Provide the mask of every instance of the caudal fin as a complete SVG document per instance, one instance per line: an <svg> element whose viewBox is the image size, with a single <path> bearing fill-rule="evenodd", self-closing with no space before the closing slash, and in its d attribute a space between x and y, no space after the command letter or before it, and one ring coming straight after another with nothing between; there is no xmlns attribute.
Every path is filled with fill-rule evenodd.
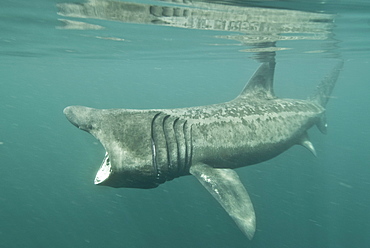
<svg viewBox="0 0 370 248"><path fill-rule="evenodd" d="M321 83L317 86L316 91L312 98L310 99L323 107L325 107L329 99L334 87L340 72L343 67L343 61L341 61L334 67L330 74L327 75L321 82Z"/></svg>
<svg viewBox="0 0 370 248"><path fill-rule="evenodd" d="M340 61L333 69L330 74L327 75L321 82L317 87L315 93L311 99L314 102L325 108L328 101L335 85L340 72L342 70L343 66L343 61ZM327 132L327 127L326 116L324 113L316 124L318 128L322 133L326 134Z"/></svg>

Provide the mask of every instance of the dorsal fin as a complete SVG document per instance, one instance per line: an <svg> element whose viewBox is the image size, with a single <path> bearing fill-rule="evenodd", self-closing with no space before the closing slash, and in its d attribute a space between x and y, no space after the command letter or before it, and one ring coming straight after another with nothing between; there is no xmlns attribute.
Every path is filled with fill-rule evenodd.
<svg viewBox="0 0 370 248"><path fill-rule="evenodd" d="M253 98L272 99L276 97L273 90L273 81L275 66L275 61L271 62L266 62L261 65L260 66L251 78L241 93L236 99L248 99Z"/></svg>

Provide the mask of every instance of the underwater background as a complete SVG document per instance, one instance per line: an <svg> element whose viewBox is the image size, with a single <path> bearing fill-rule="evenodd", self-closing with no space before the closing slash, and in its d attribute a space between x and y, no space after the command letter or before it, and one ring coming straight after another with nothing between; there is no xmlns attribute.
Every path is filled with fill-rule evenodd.
<svg viewBox="0 0 370 248"><path fill-rule="evenodd" d="M162 247L213 247L366 248L370 246L370 113L370 3L366 1L171 1L138 0L133 2L92 0L88 1L71 0L0 0L0 247L51 247L55 248L80 247ZM328 134L323 136L315 126L308 132L319 156L314 156L304 148L296 146L272 160L236 170L252 199L257 217L257 231L252 241L248 240L222 208L193 176L181 177L149 190L94 186L93 180L104 155L104 149L94 137L77 129L67 121L62 111L68 105L80 105L98 108L132 108L137 109L189 107L229 101L239 94L260 63L271 57L276 58L275 92L278 97L304 99L313 94L316 86L341 59L345 63L327 108ZM121 9L128 10L127 15L119 14Z"/></svg>

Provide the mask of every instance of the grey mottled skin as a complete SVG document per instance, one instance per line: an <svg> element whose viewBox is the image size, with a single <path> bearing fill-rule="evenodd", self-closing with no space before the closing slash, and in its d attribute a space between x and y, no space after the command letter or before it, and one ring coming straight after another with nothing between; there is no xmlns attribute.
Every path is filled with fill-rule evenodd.
<svg viewBox="0 0 370 248"><path fill-rule="evenodd" d="M337 79L342 63L337 66L329 76L325 78L319 86L315 95L308 100L278 99L273 92L273 79L275 63L263 63L237 98L229 102L205 106L176 109L163 109L141 110L117 109L101 110L78 106L67 107L64 112L69 121L77 127L94 135L103 145L107 154L95 180L96 184L118 187L152 188L176 177L193 174L225 209L244 233L251 239L255 231L255 216L252 203L247 192L235 172L231 169L259 163L273 158L296 144L303 145L315 154L315 151L307 135L307 130L316 124L323 133L326 127L325 118L325 106Z"/></svg>

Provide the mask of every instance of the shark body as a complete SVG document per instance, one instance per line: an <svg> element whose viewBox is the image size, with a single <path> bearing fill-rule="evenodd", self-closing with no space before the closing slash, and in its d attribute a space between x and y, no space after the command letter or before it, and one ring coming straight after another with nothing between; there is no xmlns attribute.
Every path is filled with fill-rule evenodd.
<svg viewBox="0 0 370 248"><path fill-rule="evenodd" d="M95 184L114 187L153 188L165 182L181 176L194 175L222 206L249 239L253 237L256 227L256 219L251 199L236 173L233 169L266 161L278 155L296 144L304 146L316 156L315 150L306 133L313 125L317 125L322 132L326 133L325 107L343 64L338 64L331 73L319 84L315 95L307 100L283 99L277 98L273 91L274 62L268 62L261 65L249 81L239 96L232 101L212 105L186 108L138 110L126 109L96 109L79 106L71 106L64 109L64 113L70 122L79 128L90 133L100 141L106 150L105 157L95 179Z"/></svg>

